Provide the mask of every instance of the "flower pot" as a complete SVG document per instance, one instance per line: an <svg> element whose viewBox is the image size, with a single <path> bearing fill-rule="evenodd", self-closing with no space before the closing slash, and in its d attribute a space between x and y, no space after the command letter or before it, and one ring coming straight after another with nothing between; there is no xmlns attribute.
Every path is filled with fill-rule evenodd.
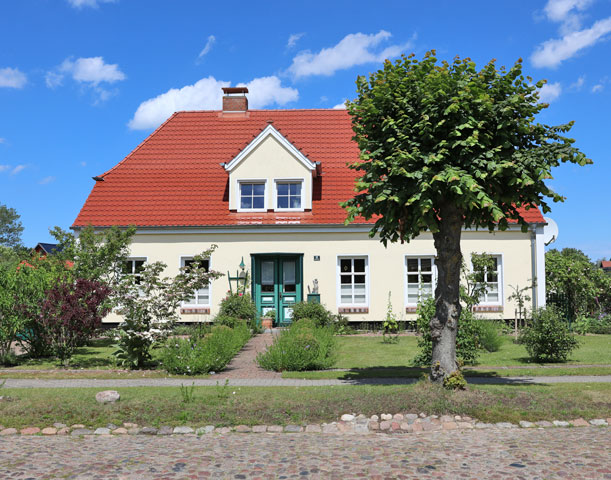
<svg viewBox="0 0 611 480"><path fill-rule="evenodd" d="M267 317L263 317L261 321L263 330L264 329L272 329L273 325L273 321L272 318Z"/></svg>

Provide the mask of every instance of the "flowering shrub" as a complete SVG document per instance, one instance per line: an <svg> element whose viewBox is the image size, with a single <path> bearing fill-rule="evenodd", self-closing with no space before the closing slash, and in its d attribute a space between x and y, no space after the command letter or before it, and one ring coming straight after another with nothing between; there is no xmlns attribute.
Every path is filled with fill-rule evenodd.
<svg viewBox="0 0 611 480"><path fill-rule="evenodd" d="M178 318L178 310L182 302L190 299L194 291L208 285L211 279L218 278L222 274L199 267L204 259L208 258L216 246L194 257L191 264L180 269L180 273L174 278L160 277L166 266L162 261L146 264L138 276L125 275L117 286L117 296L120 304L119 313L123 314L123 321L119 326L118 348L114 354L119 364L131 368L141 368L151 360L150 349L155 343L165 340Z"/></svg>
<svg viewBox="0 0 611 480"><path fill-rule="evenodd" d="M275 338L273 343L266 352L260 353L257 357L257 362L263 369L279 371L289 370L295 371L327 369L335 363L336 343L332 326L318 327L316 320L304 319L293 323L290 327Z"/></svg>
<svg viewBox="0 0 611 480"><path fill-rule="evenodd" d="M258 314L256 307L250 295L248 294L237 293L233 294L229 294L221 303L218 316L215 322L216 324L218 319L225 319L230 318L242 320L246 322L254 329L256 326L256 321Z"/></svg>
<svg viewBox="0 0 611 480"><path fill-rule="evenodd" d="M242 321L233 328L225 326L216 326L212 328L211 332L203 337L194 334L188 339L181 339L171 338L167 340L161 355L161 364L169 373L188 375L204 374L213 371L217 372L222 370L251 337L250 328Z"/></svg>
<svg viewBox="0 0 611 480"><path fill-rule="evenodd" d="M109 307L102 306L112 291L108 286L98 281L78 278L74 283L68 280L59 281L46 292L46 299L42 302L40 315L37 321L42 340L49 345L53 354L64 364L68 363L76 347L83 344L92 337L101 324L101 319L109 312Z"/></svg>

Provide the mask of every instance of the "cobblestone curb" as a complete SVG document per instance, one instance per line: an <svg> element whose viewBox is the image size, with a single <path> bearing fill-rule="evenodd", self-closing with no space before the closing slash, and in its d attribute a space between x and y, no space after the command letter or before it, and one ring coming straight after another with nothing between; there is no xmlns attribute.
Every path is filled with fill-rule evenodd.
<svg viewBox="0 0 611 480"><path fill-rule="evenodd" d="M201 436L216 433L221 434L232 433L297 433L340 434L405 434L444 430L471 429L563 428L570 427L606 427L611 425L611 418L587 420L580 418L569 421L539 421L535 422L521 421L517 425L509 422L487 423L481 422L468 416L432 415L410 413L402 414L377 414L370 417L360 414L344 414L339 421L330 423L301 425L267 425L223 427L218 428L213 425L196 428L185 426L163 426L159 428L143 426L127 422L120 426L111 424L100 428L89 428L82 424L69 426L59 423L41 429L37 427L28 427L20 429L0 427L0 436L27 435L51 436L62 435L80 436L87 435L103 436L120 435L150 435Z"/></svg>

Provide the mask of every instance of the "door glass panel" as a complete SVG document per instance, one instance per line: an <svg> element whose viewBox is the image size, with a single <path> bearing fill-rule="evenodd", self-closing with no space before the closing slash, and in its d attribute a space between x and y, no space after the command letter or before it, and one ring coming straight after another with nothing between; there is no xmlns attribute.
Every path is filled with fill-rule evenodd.
<svg viewBox="0 0 611 480"><path fill-rule="evenodd" d="M274 292L274 261L261 261L261 288L262 292Z"/></svg>
<svg viewBox="0 0 611 480"><path fill-rule="evenodd" d="M296 290L295 265L295 261L283 261L283 286L285 292L295 292Z"/></svg>

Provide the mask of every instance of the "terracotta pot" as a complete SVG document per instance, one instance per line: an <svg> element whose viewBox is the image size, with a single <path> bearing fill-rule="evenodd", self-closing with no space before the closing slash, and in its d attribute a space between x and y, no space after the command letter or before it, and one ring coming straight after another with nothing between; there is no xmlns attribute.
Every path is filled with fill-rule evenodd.
<svg viewBox="0 0 611 480"><path fill-rule="evenodd" d="M262 328L265 329L272 329L273 325L273 321L272 318L269 318L265 317L263 318L262 319Z"/></svg>

